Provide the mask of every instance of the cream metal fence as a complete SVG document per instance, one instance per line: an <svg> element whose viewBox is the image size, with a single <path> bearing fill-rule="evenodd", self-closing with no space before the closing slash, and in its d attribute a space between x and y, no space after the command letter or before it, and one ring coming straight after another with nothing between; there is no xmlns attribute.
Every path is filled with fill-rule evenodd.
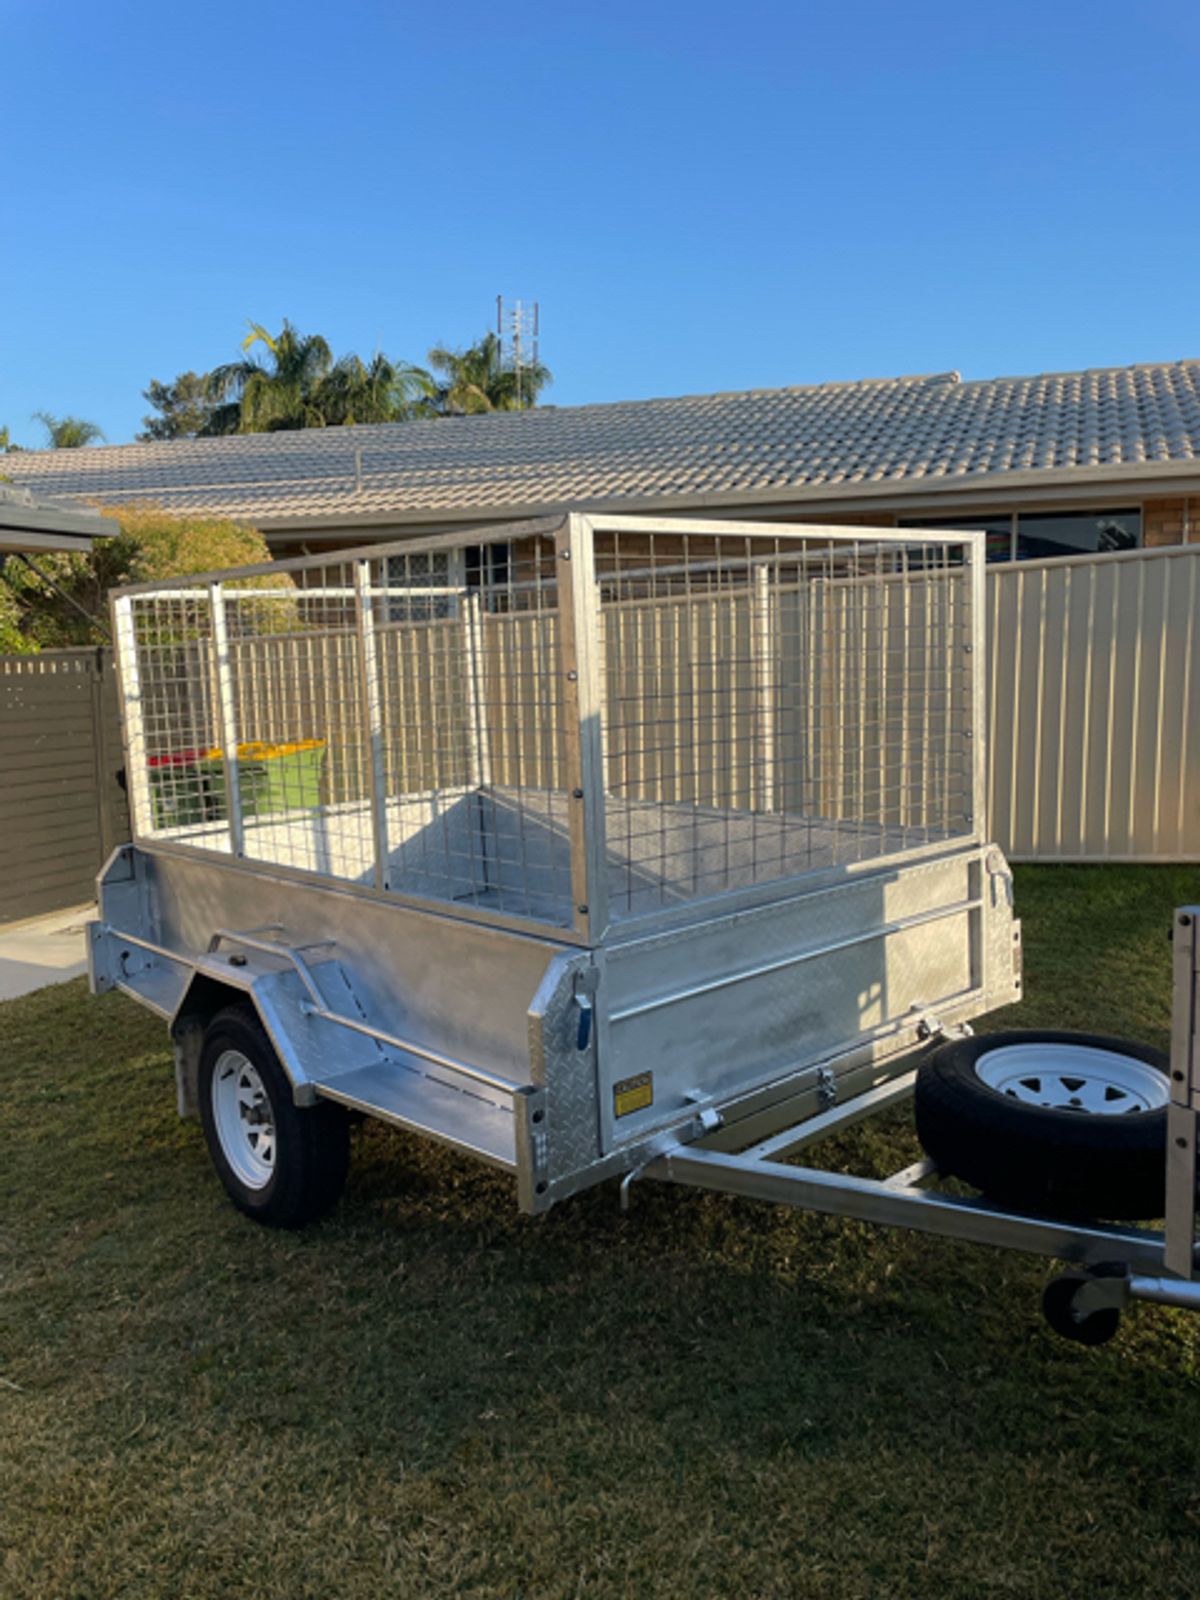
<svg viewBox="0 0 1200 1600"><path fill-rule="evenodd" d="M1195 613L1200 596L1200 546L1177 547L996 566L988 570L990 831L1014 860L1169 862L1200 860L1200 630Z"/></svg>
<svg viewBox="0 0 1200 1600"><path fill-rule="evenodd" d="M831 818L867 815L888 826L936 825L929 796L958 805L965 729L956 718L943 642L961 636L964 592L952 569L850 578L831 572L811 583L769 566L757 585L732 571L715 583L711 550L681 581L659 574L609 589L600 610L608 780L626 801L653 797L673 805L785 811L798 807ZM989 833L1017 860L1200 862L1200 545L1125 553L992 566L987 572ZM482 607L475 622L476 682L457 672L458 598L420 610L403 598L375 618L386 793L428 790L446 761L447 730L459 730L464 783L472 747L489 763L475 778L508 788L560 791L564 785L557 706L529 687L553 674L559 643L555 609ZM84 898L105 851L127 834L109 653L79 650L3 661L4 820L19 870L0 913L20 916ZM290 628L232 630L233 717L244 738L275 746L319 730L324 742L320 800L343 805L368 796L370 751L355 627L339 596L299 603ZM202 625L182 612L182 648L146 656L174 745L200 750L221 745L219 687ZM155 782L161 799L179 782L168 769ZM472 717L491 730L486 741L467 737ZM352 592L345 569L322 574Z"/></svg>

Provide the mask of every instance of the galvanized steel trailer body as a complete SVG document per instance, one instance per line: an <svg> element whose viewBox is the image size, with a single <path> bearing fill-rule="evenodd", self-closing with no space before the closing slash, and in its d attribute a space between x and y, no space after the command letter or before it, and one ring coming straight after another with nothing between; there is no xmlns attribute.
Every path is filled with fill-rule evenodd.
<svg viewBox="0 0 1200 1600"><path fill-rule="evenodd" d="M134 839L108 862L90 942L93 986L123 989L167 1018L177 1045L179 1109L192 1111L202 1028L232 992L253 1002L302 1105L326 1098L429 1136L514 1173L521 1207L532 1213L609 1176L641 1173L1077 1258L1162 1261L1150 1235L1040 1223L909 1187L804 1172L777 1158L909 1086L914 1049L1020 994L1019 938L1005 859L985 834L984 546L980 535L572 515L120 590L113 602Z"/></svg>

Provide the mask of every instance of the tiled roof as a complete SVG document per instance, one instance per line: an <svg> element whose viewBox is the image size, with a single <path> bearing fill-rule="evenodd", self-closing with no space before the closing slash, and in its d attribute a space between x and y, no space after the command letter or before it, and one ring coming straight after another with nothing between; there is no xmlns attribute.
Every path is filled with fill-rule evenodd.
<svg viewBox="0 0 1200 1600"><path fill-rule="evenodd" d="M43 496L152 500L171 508L237 515L266 527L450 519L457 514L525 512L568 505L675 506L915 493L1033 481L1068 473L1138 479L1200 467L1200 360L965 382L957 373L571 407L407 423L16 454L4 458L5 472Z"/></svg>

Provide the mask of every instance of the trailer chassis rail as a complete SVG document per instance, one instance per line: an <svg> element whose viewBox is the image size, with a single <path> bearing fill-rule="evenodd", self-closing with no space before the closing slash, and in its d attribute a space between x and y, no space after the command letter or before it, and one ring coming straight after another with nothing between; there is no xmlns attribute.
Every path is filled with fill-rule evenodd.
<svg viewBox="0 0 1200 1600"><path fill-rule="evenodd" d="M625 1179L623 1201L632 1182L644 1177L887 1226L901 1227L966 1242L1057 1258L1084 1271L1057 1281L1057 1317L1047 1290L1046 1313L1059 1330L1090 1344L1112 1335L1120 1311L1134 1299L1200 1311L1197 1245L1197 1151L1200 1134L1200 906L1180 907L1173 920L1173 993L1170 1102L1167 1135L1164 1230L1057 1219L998 1205L980 1197L929 1190L924 1186L939 1175L933 1162L921 1160L882 1180L789 1163L785 1158L911 1094L915 1071L867 1091L738 1152L677 1143L661 1151Z"/></svg>
<svg viewBox="0 0 1200 1600"><path fill-rule="evenodd" d="M919 1186L937 1172L925 1161L883 1180L787 1164L778 1160L680 1145L665 1152L643 1167L638 1176L879 1224L906 1228L962 1241L1052 1257L1084 1267L1122 1265L1126 1274L1096 1280L1113 1286L1096 1296L1096 1303L1110 1303L1124 1285L1129 1296L1200 1309L1200 1284L1165 1271L1165 1234L1152 1229L1066 1222L996 1206L980 1198L929 1191ZM852 1100L843 1109L857 1111Z"/></svg>

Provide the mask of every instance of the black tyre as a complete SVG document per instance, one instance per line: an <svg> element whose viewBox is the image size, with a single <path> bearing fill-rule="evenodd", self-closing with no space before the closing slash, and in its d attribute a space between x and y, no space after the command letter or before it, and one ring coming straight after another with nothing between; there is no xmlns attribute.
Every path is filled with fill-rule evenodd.
<svg viewBox="0 0 1200 1600"><path fill-rule="evenodd" d="M1086 1274L1068 1272L1048 1282L1043 1295L1042 1308L1046 1321L1054 1332L1070 1341L1093 1347L1106 1343L1114 1337L1120 1326L1120 1309L1112 1307L1103 1307L1084 1314L1080 1312L1077 1299L1080 1290L1091 1281Z"/></svg>
<svg viewBox="0 0 1200 1600"><path fill-rule="evenodd" d="M1135 1219L1162 1216L1165 1185L1166 1108L1169 1096L1168 1062L1162 1053L1138 1043L1074 1032L1006 1032L952 1041L937 1048L920 1064L915 1095L916 1131L925 1150L942 1171L962 1179L997 1201L1054 1216Z"/></svg>
<svg viewBox="0 0 1200 1600"><path fill-rule="evenodd" d="M222 1010L207 1027L201 1056L198 1087L201 1119L211 1159L232 1202L247 1215L267 1225L293 1228L318 1218L333 1207L344 1188L349 1158L348 1120L340 1107L325 1102L305 1109L294 1105L291 1085L255 1012L245 1005Z"/></svg>

